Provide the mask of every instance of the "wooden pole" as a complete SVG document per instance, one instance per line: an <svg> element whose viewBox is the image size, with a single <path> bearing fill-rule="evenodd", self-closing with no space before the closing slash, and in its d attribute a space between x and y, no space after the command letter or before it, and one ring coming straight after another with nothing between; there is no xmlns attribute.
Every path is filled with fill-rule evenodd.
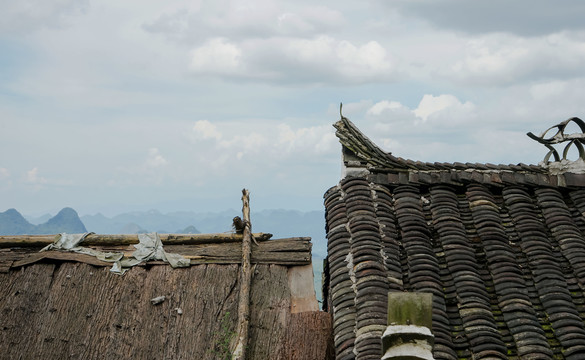
<svg viewBox="0 0 585 360"><path fill-rule="evenodd" d="M244 228L242 244L241 282L238 309L238 341L232 356L232 360L245 360L248 343L248 335L250 315L249 303L250 299L250 292L252 275L251 262L251 229L249 199L249 191L243 188L242 193L243 208L242 209L243 214Z"/></svg>

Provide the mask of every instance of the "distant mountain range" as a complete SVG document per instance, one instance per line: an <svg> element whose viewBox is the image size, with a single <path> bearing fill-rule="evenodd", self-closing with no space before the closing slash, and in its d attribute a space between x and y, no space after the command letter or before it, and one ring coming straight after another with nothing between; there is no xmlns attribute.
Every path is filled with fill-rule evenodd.
<svg viewBox="0 0 585 360"><path fill-rule="evenodd" d="M156 210L150 210L145 212L132 212L120 214L110 218L105 216L100 213L93 215L85 215L80 218L91 232L106 234L122 234L147 232L170 233L198 233L202 232L193 224L197 224L192 215L178 212L176 213L163 214Z"/></svg>
<svg viewBox="0 0 585 360"><path fill-rule="evenodd" d="M112 217L107 217L101 214L79 216L72 208L65 208L53 217L49 214L34 218L30 216L26 219L14 209L10 209L0 215L0 235L21 234L54 234L63 232L72 233L81 233L87 231L104 234L125 234L151 232L166 233L219 233L232 231L232 220L234 216L241 215L241 211L229 210L215 213L173 212L164 214L156 210L123 213ZM274 238L279 238L307 236L312 238L313 248L313 256L324 258L326 254L325 224L323 211L302 212L293 210L264 210L259 212L252 212L251 217L253 232L261 232L272 233Z"/></svg>
<svg viewBox="0 0 585 360"><path fill-rule="evenodd" d="M15 209L10 209L4 212L0 213L0 235L22 235L27 234L31 235L40 234L55 234L64 232L71 233L82 233L87 232L86 228L80 219L76 211L70 208L63 208L58 214L53 217L48 218L46 222L36 225L29 222Z"/></svg>

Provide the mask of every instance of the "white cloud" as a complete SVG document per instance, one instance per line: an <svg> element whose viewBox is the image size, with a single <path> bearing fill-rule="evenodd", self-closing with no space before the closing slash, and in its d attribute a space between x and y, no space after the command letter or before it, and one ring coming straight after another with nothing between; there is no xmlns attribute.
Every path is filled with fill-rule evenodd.
<svg viewBox="0 0 585 360"><path fill-rule="evenodd" d="M191 52L191 60L190 67L193 72L205 74L211 73L220 74L235 74L239 71L242 71L240 59L242 54L240 48L236 45L227 41L227 39L221 38L216 38L208 41L203 45L197 48Z"/></svg>
<svg viewBox="0 0 585 360"><path fill-rule="evenodd" d="M420 101L417 107L412 109L394 100L383 100L376 103L371 106L366 110L364 115L368 118L374 120L374 127L378 130L390 129L392 127L406 127L415 126L425 123L436 123L438 127L442 127L450 125L455 125L467 122L475 117L475 105L469 101L461 102L456 96L449 94L444 94L436 96L429 94L425 94Z"/></svg>
<svg viewBox="0 0 585 360"><path fill-rule="evenodd" d="M150 148L148 151L148 156L146 162L147 167L150 168L159 168L167 164L167 160L161 155L159 149L157 148Z"/></svg>
<svg viewBox="0 0 585 360"><path fill-rule="evenodd" d="M141 160L130 162L128 159L126 164L117 166L110 179L105 182L110 187L121 187L123 188L131 186L160 186L168 176L168 170L170 163L161 153L158 147L152 147L147 149L145 159L143 156Z"/></svg>
<svg viewBox="0 0 585 360"><path fill-rule="evenodd" d="M446 121L451 122L463 119L466 117L471 116L475 106L470 102L461 103L455 96L447 94L436 96L425 94L417 107L413 112L416 116L420 118L425 122L431 117L442 116Z"/></svg>
<svg viewBox="0 0 585 360"><path fill-rule="evenodd" d="M24 184L31 186L34 191L37 191L49 187L53 188L60 187L68 187L74 184L74 180L67 178L63 178L49 177L41 176L38 167L35 167L30 170L26 171L23 177Z"/></svg>
<svg viewBox="0 0 585 360"><path fill-rule="evenodd" d="M357 46L348 41L337 41L329 37L319 37L312 40L297 40L290 43L288 50L289 54L298 54L298 58L301 63L312 64L319 64L331 61L331 64L336 67L340 75L345 73L350 78L362 79L380 75L385 75L391 68L391 63L385 49L376 41L370 41L363 45Z"/></svg>
<svg viewBox="0 0 585 360"><path fill-rule="evenodd" d="M329 36L318 36L310 39L282 37L263 39L254 39L238 43L231 42L226 39L213 39L192 51L191 71L198 74L225 76L229 78L259 81L295 83L301 82L310 83L360 83L388 81L394 78L397 70L385 48L375 40L360 44L355 44L346 40L338 40Z"/></svg>
<svg viewBox="0 0 585 360"><path fill-rule="evenodd" d="M212 139L219 140L222 138L222 134L218 131L216 126L207 120L200 120L195 122L195 124L192 129L194 134L195 138L202 139Z"/></svg>
<svg viewBox="0 0 585 360"><path fill-rule="evenodd" d="M481 39L468 42L468 52L466 58L462 61L455 64L453 70L456 71L466 71L467 73L478 74L482 73L487 74L501 73L507 70L513 70L510 68L526 58L529 54L529 49L525 46L524 41L517 39L514 44L509 41L505 44L494 44L486 39Z"/></svg>
<svg viewBox="0 0 585 360"><path fill-rule="evenodd" d="M289 12L285 12L278 16L278 29L284 34L305 33L314 31L314 27L311 23L307 21L297 14Z"/></svg>
<svg viewBox="0 0 585 360"><path fill-rule="evenodd" d="M34 167L34 168L26 172L25 177L25 181L30 184L37 185L47 184L47 179L41 176L39 176L39 172L37 167Z"/></svg>
<svg viewBox="0 0 585 360"><path fill-rule="evenodd" d="M370 115L377 116L384 112L386 110L394 111L396 110L405 108L403 105L396 101L390 101L384 100L375 104L367 110L367 115Z"/></svg>
<svg viewBox="0 0 585 360"><path fill-rule="evenodd" d="M405 77L431 81L439 75L450 82L478 85L503 85L558 76L564 77L583 72L581 65L585 59L585 44L578 32L567 31L524 37L511 33L493 32L477 35L456 35L442 29L418 29L412 34L403 34L399 39L393 34L406 30L401 28L384 29L388 36L381 36L374 32L343 33L339 27L347 22L343 12L334 7L316 7L303 4L296 6L284 3L277 3L262 9L257 6L228 1L223 12L215 8L205 20L201 15L210 10L201 7L194 10L179 9L174 16L166 14L160 18L160 29L149 28L151 32L195 34L199 36L185 41L191 47L190 68L194 73L236 80L248 80L283 84L292 83L321 84L325 83L358 84L396 81ZM408 22L401 18L402 26L408 26ZM564 54L558 57L561 48ZM319 14L324 14L320 21Z"/></svg>
<svg viewBox="0 0 585 360"><path fill-rule="evenodd" d="M375 104L365 111L365 117L370 121L372 133L381 135L379 138L381 142L388 144L392 142L397 142L397 138L395 136L392 140L382 137L396 132L407 131L423 121L419 118L418 118L413 110L397 101L392 101L384 100Z"/></svg>
<svg viewBox="0 0 585 360"><path fill-rule="evenodd" d="M566 81L555 80L557 81L544 82L532 85L529 89L531 96L537 101L550 99L553 98L558 98L564 94L568 89L568 85Z"/></svg>
<svg viewBox="0 0 585 360"><path fill-rule="evenodd" d="M258 132L252 131L246 131L246 133L242 135L235 135L228 139L220 140L217 144L220 148L233 151L237 149L241 149L240 153L244 154L239 156L241 157L245 154L254 153L262 153L268 143L268 140L266 136Z"/></svg>
<svg viewBox="0 0 585 360"><path fill-rule="evenodd" d="M295 129L291 128L288 124L280 124L278 127L278 135L277 142L273 146L278 149L284 150L287 153L291 153L302 152L316 154L314 155L330 152L336 143L336 138L330 126L307 127Z"/></svg>
<svg viewBox="0 0 585 360"><path fill-rule="evenodd" d="M585 104L582 100L585 93L585 77L562 80L544 80L527 84L520 84L503 88L499 87L482 92L481 101L477 100L475 106L476 120L495 129L539 133L547 128L571 117L585 118Z"/></svg>
<svg viewBox="0 0 585 360"><path fill-rule="evenodd" d="M386 81L393 78L395 69L389 55L381 44L373 40L362 44L355 44L349 41L336 39L328 36L321 36L311 39L289 39L280 44L276 43L276 51L280 50L282 58L287 59L288 65L284 67L277 68L278 64L265 64L280 72L280 78L287 78L286 74L291 71L294 77L305 73L305 80L316 82L343 82L356 83ZM291 76L288 81L294 80Z"/></svg>
<svg viewBox="0 0 585 360"><path fill-rule="evenodd" d="M334 8L322 5L316 6L299 2L289 3L285 1L257 1L223 0L225 1L203 2L195 6L182 4L176 8L168 10L158 16L153 20L146 22L142 27L148 32L160 34L170 39L177 40L186 44L200 41L213 37L222 37L239 40L248 38L266 39L277 36L303 36L308 37L327 32L338 28L344 24L345 20L342 12Z"/></svg>
<svg viewBox="0 0 585 360"><path fill-rule="evenodd" d="M34 167L34 168L26 172L24 176L24 183L29 186L34 192L37 192L44 188L48 183L48 181L45 177L39 176L39 172L37 167Z"/></svg>
<svg viewBox="0 0 585 360"><path fill-rule="evenodd" d="M585 75L582 64L585 60L585 43L582 34L563 32L539 37L526 38L505 34L493 34L469 39L461 55L461 59L457 60L446 69L439 70L443 74L465 84L496 85L506 85L538 79L563 78ZM558 55L562 52L562 56Z"/></svg>
<svg viewBox="0 0 585 360"><path fill-rule="evenodd" d="M324 6L308 6L300 8L297 12L282 12L278 17L278 27L276 32L281 35L302 34L314 34L338 27L345 22L344 16L340 11Z"/></svg>
<svg viewBox="0 0 585 360"><path fill-rule="evenodd" d="M279 166L284 162L294 163L300 161L306 161L311 162L319 156L326 153L333 153L336 149L336 140L332 126L304 126L294 127L287 123L257 122L241 122L206 124L205 129L212 128L215 134L223 134L219 136L207 136L208 141L214 141L202 146L196 138L190 137L199 169L212 168L214 172L232 171L236 168L243 166L264 170Z"/></svg>

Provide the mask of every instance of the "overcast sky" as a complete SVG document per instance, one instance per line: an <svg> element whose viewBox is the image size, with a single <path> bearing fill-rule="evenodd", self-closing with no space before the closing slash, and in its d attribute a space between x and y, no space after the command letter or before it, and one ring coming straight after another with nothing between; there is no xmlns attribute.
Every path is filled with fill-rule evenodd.
<svg viewBox="0 0 585 360"><path fill-rule="evenodd" d="M529 131L538 133L572 116L585 117L585 3L577 0L543 1L394 0L390 1L276 1L135 1L26 0L0 2L0 212L12 207L28 215L53 212L70 205L82 215L101 212L107 215L156 208L164 212L177 210L212 211L240 207L241 188L250 188L252 210L275 209L321 210L323 193L340 180L340 147L331 124L339 119L339 103L344 102L344 114L381 147L395 155L419 161L513 163L539 163L547 150L524 135Z"/></svg>

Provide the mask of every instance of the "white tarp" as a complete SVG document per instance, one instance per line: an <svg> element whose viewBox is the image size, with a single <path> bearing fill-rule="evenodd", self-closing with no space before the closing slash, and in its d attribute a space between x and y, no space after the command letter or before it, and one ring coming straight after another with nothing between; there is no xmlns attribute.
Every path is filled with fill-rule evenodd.
<svg viewBox="0 0 585 360"><path fill-rule="evenodd" d="M40 251L56 250L69 251L93 256L102 261L114 263L110 271L119 274L124 274L129 268L146 261L153 260L163 261L169 263L173 268L190 266L190 261L179 254L169 253L165 252L161 239L157 233L138 234L139 242L140 243L133 245L136 249L130 257L124 257L123 252L105 252L78 245L91 233L77 234L70 234L62 233L58 239L52 244L45 247Z"/></svg>

